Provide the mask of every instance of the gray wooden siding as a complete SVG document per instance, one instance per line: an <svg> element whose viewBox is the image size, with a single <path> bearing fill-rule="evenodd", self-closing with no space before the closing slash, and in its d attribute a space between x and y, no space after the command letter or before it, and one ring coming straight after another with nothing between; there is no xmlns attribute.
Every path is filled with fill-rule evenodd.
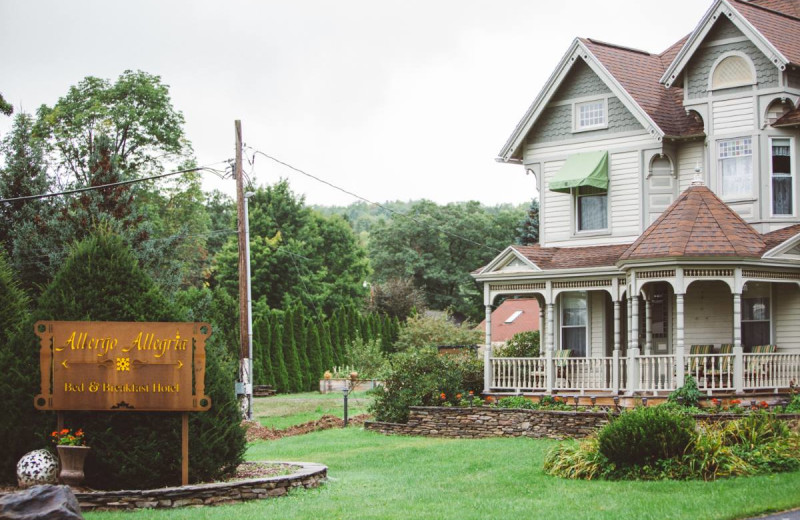
<svg viewBox="0 0 800 520"><path fill-rule="evenodd" d="M602 129L573 133L573 124L572 101L590 98L594 96L608 96L611 92L609 88L584 61L579 59L574 64L559 88L551 99L549 104L542 112L528 137L527 143L532 144L567 140L573 138L602 137L615 133L642 130L642 126L634 116L616 96L608 97L608 127Z"/></svg>
<svg viewBox="0 0 800 520"><path fill-rule="evenodd" d="M551 99L551 102L555 102L564 101L576 98L610 93L610 89L591 69L582 59L578 59L573 65L570 71L556 92Z"/></svg>
<svg viewBox="0 0 800 520"><path fill-rule="evenodd" d="M701 173L707 184L709 185L704 157L705 146L702 141L683 143L678 150L678 192L681 193L690 185L695 175L695 169L698 164L701 169Z"/></svg>
<svg viewBox="0 0 800 520"><path fill-rule="evenodd" d="M730 343L732 339L733 317L733 300L728 286L722 282L694 282L688 288L685 300L685 344L687 354L691 344L713 344L718 347L721 343Z"/></svg>
<svg viewBox="0 0 800 520"><path fill-rule="evenodd" d="M604 357L606 354L605 341L605 296L603 292L599 291L592 291L588 293L589 297L590 319L589 354L590 357Z"/></svg>
<svg viewBox="0 0 800 520"><path fill-rule="evenodd" d="M773 300L774 341L778 346L780 352L800 352L800 322L797 318L800 313L800 290L796 284L774 284L773 289Z"/></svg>
<svg viewBox="0 0 800 520"><path fill-rule="evenodd" d="M755 68L759 88L775 87L779 86L779 71L770 61L750 40L700 48L691 59L687 68L688 80L688 95L690 99L705 97L708 93L708 86L711 69L715 62L721 55L733 51L740 51L749 57ZM745 36L726 18L720 18L705 40L709 42ZM751 91L752 87L739 87L730 89L725 89L718 91L727 94L739 91Z"/></svg>

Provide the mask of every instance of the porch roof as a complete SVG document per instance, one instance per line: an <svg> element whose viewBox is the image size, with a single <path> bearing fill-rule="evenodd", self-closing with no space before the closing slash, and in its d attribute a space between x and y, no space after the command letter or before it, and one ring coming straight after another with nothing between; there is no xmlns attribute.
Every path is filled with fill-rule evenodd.
<svg viewBox="0 0 800 520"><path fill-rule="evenodd" d="M767 248L764 237L748 224L703 184L698 182L686 189L670 207L620 256L619 260L624 261L670 257L721 257L760 258Z"/></svg>
<svg viewBox="0 0 800 520"><path fill-rule="evenodd" d="M543 270L551 270L596 267L613 267L623 252L631 245L629 244L562 248L558 247L542 247L537 244L530 246L513 246L517 251Z"/></svg>

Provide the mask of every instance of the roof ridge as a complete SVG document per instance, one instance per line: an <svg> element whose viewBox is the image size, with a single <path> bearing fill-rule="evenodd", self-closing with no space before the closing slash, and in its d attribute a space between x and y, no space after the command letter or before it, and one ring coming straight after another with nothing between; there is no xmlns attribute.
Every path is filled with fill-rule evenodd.
<svg viewBox="0 0 800 520"><path fill-rule="evenodd" d="M729 0L732 2L749 6L769 13L778 15L796 21L800 21L798 17L784 12L775 10L749 1L741 0Z"/></svg>
<svg viewBox="0 0 800 520"><path fill-rule="evenodd" d="M711 209L708 204L705 198L701 196L702 204L706 211L714 221L720 229L724 231L727 226L723 226L723 224L717 217ZM722 235L727 243L734 251L738 253L738 249L730 239L726 232L722 234ZM708 192L713 194L712 190L708 190ZM695 221L696 224L696 218Z"/></svg>
<svg viewBox="0 0 800 520"><path fill-rule="evenodd" d="M648 56L654 56L654 54L643 50L617 44L603 41L591 38L585 38L585 40L594 44L618 49L636 53Z"/></svg>

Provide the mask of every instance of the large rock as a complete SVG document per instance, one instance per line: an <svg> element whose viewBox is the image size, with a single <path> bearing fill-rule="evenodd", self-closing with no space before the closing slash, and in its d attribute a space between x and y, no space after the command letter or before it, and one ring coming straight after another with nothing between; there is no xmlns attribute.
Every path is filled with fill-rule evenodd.
<svg viewBox="0 0 800 520"><path fill-rule="evenodd" d="M70 520L83 519L77 499L68 486L37 485L28 489L0 497L0 518L7 520Z"/></svg>

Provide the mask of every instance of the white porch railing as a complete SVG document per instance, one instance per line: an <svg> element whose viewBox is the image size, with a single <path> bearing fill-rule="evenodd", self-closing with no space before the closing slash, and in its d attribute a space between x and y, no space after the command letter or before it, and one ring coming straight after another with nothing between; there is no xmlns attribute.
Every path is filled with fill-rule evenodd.
<svg viewBox="0 0 800 520"><path fill-rule="evenodd" d="M734 354L710 354L684 355L680 367L676 355L638 355L638 350L627 357L572 358L554 358L552 354L539 358L488 358L489 366L485 373L490 379L484 383L489 391L522 393L529 392L573 391L583 393L590 391L639 393L667 393L675 390L685 375L692 375L700 390L711 394L715 392L742 392L746 390L777 390L800 384L800 353L743 354L739 348Z"/></svg>

